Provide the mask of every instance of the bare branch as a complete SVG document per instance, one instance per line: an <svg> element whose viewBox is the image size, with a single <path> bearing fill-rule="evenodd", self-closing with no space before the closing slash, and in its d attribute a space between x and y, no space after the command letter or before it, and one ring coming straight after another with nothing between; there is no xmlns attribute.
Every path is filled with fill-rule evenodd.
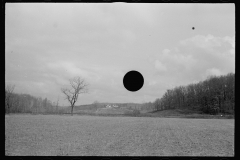
<svg viewBox="0 0 240 160"><path fill-rule="evenodd" d="M10 84L6 86L6 92L11 94L11 92L12 94L15 87L15 85L12 85Z"/></svg>

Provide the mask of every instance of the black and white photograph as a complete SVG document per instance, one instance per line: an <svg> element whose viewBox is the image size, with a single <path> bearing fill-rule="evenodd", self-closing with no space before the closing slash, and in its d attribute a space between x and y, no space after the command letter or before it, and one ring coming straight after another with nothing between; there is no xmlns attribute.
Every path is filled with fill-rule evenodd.
<svg viewBox="0 0 240 160"><path fill-rule="evenodd" d="M123 156L142 157L146 156L163 157L179 156L200 157L235 157L235 151L235 44L235 3L135 3L117 2L115 3L5 3L5 131L5 156Z"/></svg>

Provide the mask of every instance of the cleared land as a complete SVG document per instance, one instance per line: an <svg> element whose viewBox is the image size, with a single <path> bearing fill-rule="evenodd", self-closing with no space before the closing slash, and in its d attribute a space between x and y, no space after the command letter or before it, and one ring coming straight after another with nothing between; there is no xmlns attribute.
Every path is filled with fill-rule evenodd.
<svg viewBox="0 0 240 160"><path fill-rule="evenodd" d="M83 115L87 115L108 116L116 116L145 117L155 117L182 118L194 118L201 119L199 118L206 119L234 119L234 115L220 113L216 115L212 115L204 113L203 112L198 110L184 109L172 109L157 111L150 107L144 108L134 107L136 106L130 105L128 106L124 104L122 104L122 106L116 108L112 107L110 108L106 108L103 104L99 106L89 105L81 106L77 106L74 110L74 114ZM70 109L69 108L63 113L69 113ZM136 108L138 112L134 112Z"/></svg>
<svg viewBox="0 0 240 160"><path fill-rule="evenodd" d="M194 119L172 118L131 117L110 117L88 116L49 115L5 115L5 155L39 155L54 156L58 155L81 156L234 156L234 119Z"/></svg>

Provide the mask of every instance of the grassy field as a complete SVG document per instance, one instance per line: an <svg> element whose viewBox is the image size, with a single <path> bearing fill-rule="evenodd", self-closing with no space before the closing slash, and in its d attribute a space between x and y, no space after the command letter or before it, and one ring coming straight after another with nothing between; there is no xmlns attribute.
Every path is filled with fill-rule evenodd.
<svg viewBox="0 0 240 160"><path fill-rule="evenodd" d="M139 114L134 114L134 110L126 107L112 108L106 108L90 109L86 107L86 108L80 110L76 110L75 109L74 114L79 115L91 115L96 116L94 115L101 116L111 116L115 117L116 116L121 117L119 116L138 117L152 117L171 118L188 118L207 119L234 119L234 115L219 114L215 115L205 114L200 111L197 111L185 109L173 109L158 111L154 111L148 112L144 110L139 111Z"/></svg>
<svg viewBox="0 0 240 160"><path fill-rule="evenodd" d="M131 117L111 117L67 115L13 115L5 115L5 155L21 155L68 156L156 156L234 156L234 119L194 119L172 118Z"/></svg>

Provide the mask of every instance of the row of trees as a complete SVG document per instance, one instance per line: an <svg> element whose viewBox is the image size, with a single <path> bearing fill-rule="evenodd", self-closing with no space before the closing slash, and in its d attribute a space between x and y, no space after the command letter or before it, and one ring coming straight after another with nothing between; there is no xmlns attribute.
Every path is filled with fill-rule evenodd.
<svg viewBox="0 0 240 160"><path fill-rule="evenodd" d="M5 113L56 113L58 110L58 101L56 102L52 102L46 98L44 99L43 99L39 97L35 97L28 94L22 94L14 93L14 91L15 85L12 85L10 84L6 86L5 91Z"/></svg>
<svg viewBox="0 0 240 160"><path fill-rule="evenodd" d="M200 82L196 84L192 84L185 86L180 86L173 89L168 89L162 97L155 100L154 105L156 111L167 109L191 109L203 111L205 113L213 114L222 113L228 113L233 114L235 105L235 74L231 73L224 76L210 76L207 80Z"/></svg>

